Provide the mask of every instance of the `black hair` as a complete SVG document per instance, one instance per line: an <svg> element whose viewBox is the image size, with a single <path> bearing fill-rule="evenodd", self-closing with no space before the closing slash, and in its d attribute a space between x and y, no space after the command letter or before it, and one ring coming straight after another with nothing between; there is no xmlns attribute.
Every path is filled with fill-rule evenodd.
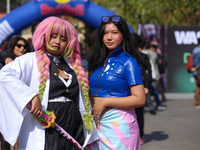
<svg viewBox="0 0 200 150"><path fill-rule="evenodd" d="M105 58L109 55L109 51L106 47L103 42L103 37L106 24L113 23L123 35L123 40L122 42L123 46L123 50L128 56L127 52L133 57L137 59L140 66L141 66L142 70L145 70L146 66L138 51L133 42L134 41L132 36L130 32L127 24L125 20L121 17L119 21L117 22L113 22L111 18L116 15L110 16L110 19L106 22L101 22L101 23L98 30L98 34L92 54L89 61L89 78L95 70L104 62Z"/></svg>
<svg viewBox="0 0 200 150"><path fill-rule="evenodd" d="M0 52L7 49L9 41L7 38L5 41L4 39L4 41L0 47Z"/></svg>
<svg viewBox="0 0 200 150"><path fill-rule="evenodd" d="M138 46L143 49L145 48L143 47L147 48L145 47L146 43L144 42L140 42L142 43Z"/></svg>
<svg viewBox="0 0 200 150"><path fill-rule="evenodd" d="M137 33L133 33L131 34L133 38L133 41L136 47L139 47L142 42L142 40L141 35L140 37Z"/></svg>
<svg viewBox="0 0 200 150"><path fill-rule="evenodd" d="M200 44L200 38L196 39L198 40L198 44Z"/></svg>
<svg viewBox="0 0 200 150"><path fill-rule="evenodd" d="M154 48L157 49L158 46L153 44L150 46Z"/></svg>
<svg viewBox="0 0 200 150"><path fill-rule="evenodd" d="M27 47L26 49L26 53L29 52L30 52L30 45L28 41L22 37L16 36L14 37L12 37L9 41L8 48L8 52L12 59L14 60L15 59L14 48L19 40L25 41L24 42Z"/></svg>
<svg viewBox="0 0 200 150"><path fill-rule="evenodd" d="M39 19L41 20L37 20L32 23L31 30L32 35L33 35L36 29L36 28L39 24L39 23L43 21L43 19Z"/></svg>
<svg viewBox="0 0 200 150"><path fill-rule="evenodd" d="M150 47L150 43L148 42L147 41L145 45L146 49L149 49Z"/></svg>
<svg viewBox="0 0 200 150"><path fill-rule="evenodd" d="M93 48L95 44L98 34L98 29L95 29L92 33L90 37L90 39L92 47Z"/></svg>
<svg viewBox="0 0 200 150"><path fill-rule="evenodd" d="M87 59L87 56L86 51L83 47L82 43L79 42L80 46L80 51L81 55L80 53L81 59Z"/></svg>

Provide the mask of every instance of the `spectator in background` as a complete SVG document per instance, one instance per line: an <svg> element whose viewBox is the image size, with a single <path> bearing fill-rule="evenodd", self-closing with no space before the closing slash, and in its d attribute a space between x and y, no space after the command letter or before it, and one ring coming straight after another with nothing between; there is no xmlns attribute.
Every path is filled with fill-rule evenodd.
<svg viewBox="0 0 200 150"><path fill-rule="evenodd" d="M30 50L29 42L25 39L21 37L17 36L14 36L16 37L11 38L8 45L8 49L7 49L9 54L12 60L13 58L13 60L17 57L21 56L26 53L31 51Z"/></svg>
<svg viewBox="0 0 200 150"><path fill-rule="evenodd" d="M41 20L37 20L32 23L31 30L32 35L33 35L36 29L39 24L39 23L43 21L43 19L39 19Z"/></svg>
<svg viewBox="0 0 200 150"><path fill-rule="evenodd" d="M90 37L91 44L91 46L92 44L91 49L94 49L94 47L98 34L98 29L95 29L92 33Z"/></svg>
<svg viewBox="0 0 200 150"><path fill-rule="evenodd" d="M159 46L159 44L158 40L155 35L153 36L151 36L150 41L150 45L154 45L158 48L156 48L157 58L156 63L158 67L159 75L160 73L158 80L157 78L156 83L157 89L158 91L161 96L162 103L163 102L167 101L166 100L166 98L164 92L164 87L163 83L164 79L163 79L165 68L166 70L167 65L167 61L162 55L162 53L158 46Z"/></svg>
<svg viewBox="0 0 200 150"><path fill-rule="evenodd" d="M163 102L167 101L166 100L165 93L164 95L165 79L165 71L167 67L167 61L163 56L162 52L159 47L159 40L155 37L157 36L153 35L150 38L150 45L155 45L157 46L156 51L158 56L156 57L158 57L156 61L157 61L159 73L160 73L160 77L156 82L157 87L158 91L161 96L162 103Z"/></svg>
<svg viewBox="0 0 200 150"><path fill-rule="evenodd" d="M5 39L0 47L0 52L3 52L1 51L6 50L8 45L9 41L7 38L6 41Z"/></svg>
<svg viewBox="0 0 200 150"><path fill-rule="evenodd" d="M163 103L164 102L166 101L166 97L164 91L164 86L163 82L164 82L165 71L167 67L167 61L161 54L157 53L157 61L156 63L158 64L158 68L160 76L158 80L156 80L157 89L159 93L161 95L161 99Z"/></svg>
<svg viewBox="0 0 200 150"><path fill-rule="evenodd" d="M136 33L132 33L132 34L134 41L135 45L137 48L147 67L145 71L145 74L143 78L144 86L145 90L146 102L149 108L150 108L149 112L152 114L156 114L156 111L154 106L153 105L151 98L150 91L152 79L151 65L148 56L146 54L142 53L143 47L141 44L142 44L142 38ZM141 106L143 107L135 108L135 111L137 116L137 120L139 125L140 133L140 142L142 145L145 141L144 140L144 106Z"/></svg>
<svg viewBox="0 0 200 150"><path fill-rule="evenodd" d="M156 45L157 46L156 51L158 54L162 55L162 53L159 47L158 48L159 42L155 35L151 35L153 36L150 36L150 45Z"/></svg>
<svg viewBox="0 0 200 150"><path fill-rule="evenodd" d="M15 59L15 58L24 54L28 52L30 52L30 48L29 44L27 40L19 36L15 36L11 38L8 45L7 50L2 51L0 54L1 60L3 64L4 65L9 63Z"/></svg>
<svg viewBox="0 0 200 150"><path fill-rule="evenodd" d="M31 51L30 50L29 44L27 40L21 37L17 36L16 36L12 38L11 38L8 44L7 49L7 50L2 51L0 54L1 60L2 58L3 65L5 65L11 62L17 57L21 56L26 53ZM1 150L10 150L10 144L4 140L3 136L1 134L1 142L2 140L1 146ZM19 137L18 139L14 146L14 150L18 150L19 144Z"/></svg>
<svg viewBox="0 0 200 150"><path fill-rule="evenodd" d="M87 52L83 47L81 43L80 44L81 58L81 63L84 70L86 74L87 79L88 77L88 53Z"/></svg>
<svg viewBox="0 0 200 150"><path fill-rule="evenodd" d="M39 19L41 20L37 20L32 23L31 30L32 35L33 35L36 29L36 28L43 19ZM32 44L32 38L29 38L28 41L30 44L30 51L32 52L36 51L35 50Z"/></svg>
<svg viewBox="0 0 200 150"><path fill-rule="evenodd" d="M156 81L157 81L161 78L161 74L159 72L157 60L158 59L157 50L157 45L150 45L150 49L147 49L147 50L151 65L152 77L152 87L151 89L153 93L157 107L157 110L165 110L165 107L161 105L161 101L159 97L159 93L157 87Z"/></svg>
<svg viewBox="0 0 200 150"><path fill-rule="evenodd" d="M192 52L193 60L193 69L195 70L191 70L192 73L195 79L195 82L197 78L196 78L198 70L200 69L200 38L198 38L198 45L194 48ZM195 96L195 107L196 109L200 109L200 88L196 83Z"/></svg>
<svg viewBox="0 0 200 150"><path fill-rule="evenodd" d="M149 71L150 73L151 71L151 78L148 79L152 79L147 81L147 82L151 85L147 87L151 87L149 88L149 92L146 96L146 104L145 111L147 111L151 113L152 114L156 114L156 108L154 104L153 103L152 98L151 100L152 88L152 80L153 82L152 73L152 68L151 63L152 64L150 60L150 58L149 61L150 64L147 66L150 66L151 67ZM149 57L148 52L149 49L150 51L150 44L151 43L148 42L144 43L141 45L139 50L143 53L147 55L148 57L149 58Z"/></svg>
<svg viewBox="0 0 200 150"><path fill-rule="evenodd" d="M5 60L3 58L2 54L4 54L4 52L2 52L7 50L7 45L8 47L9 40L5 40L1 46L0 47L0 70L5 64Z"/></svg>
<svg viewBox="0 0 200 150"><path fill-rule="evenodd" d="M98 29L95 29L91 35L90 37L91 47L91 48L89 47L83 48L83 46L80 42L81 57L81 62L83 67L86 72L86 75L88 79L88 63L92 53L90 50L91 49L95 48L94 47L95 42L97 37L98 31Z"/></svg>

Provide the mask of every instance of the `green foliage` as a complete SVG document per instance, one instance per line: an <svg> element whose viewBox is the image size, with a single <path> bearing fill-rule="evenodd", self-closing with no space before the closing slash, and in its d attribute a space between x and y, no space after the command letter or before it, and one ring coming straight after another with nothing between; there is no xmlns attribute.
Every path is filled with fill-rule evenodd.
<svg viewBox="0 0 200 150"><path fill-rule="evenodd" d="M10 6L21 6L22 4L22 0L10 0ZM4 6L4 8L7 4L7 0L0 0L0 6Z"/></svg>
<svg viewBox="0 0 200 150"><path fill-rule="evenodd" d="M83 48L86 49L88 47L92 48L91 47L91 42L90 37L92 33L94 30L93 28L89 26L85 26L84 28L78 28L76 27L77 32L80 33L84 34L85 38L83 42L82 43Z"/></svg>
<svg viewBox="0 0 200 150"><path fill-rule="evenodd" d="M112 11L126 19L127 22L137 31L138 24L140 23L145 24L149 23L154 24L167 25L171 26L178 25L200 25L200 4L199 6L200 0L108 0L90 0L97 4Z"/></svg>
<svg viewBox="0 0 200 150"><path fill-rule="evenodd" d="M112 11L126 19L126 20L130 26L131 25L135 31L137 31L138 25L139 23L146 24L148 23L153 24L167 25L171 26L180 25L200 25L200 0L90 0L93 2L103 7ZM83 44L86 48L90 43L90 39L89 39L93 29L86 25L85 29L85 33L84 33L86 38ZM10 3L11 7L15 7L23 5L22 4L22 0L10 0ZM0 6L2 7L6 7L6 0L0 0ZM82 29L78 29L81 30L78 32L82 33Z"/></svg>

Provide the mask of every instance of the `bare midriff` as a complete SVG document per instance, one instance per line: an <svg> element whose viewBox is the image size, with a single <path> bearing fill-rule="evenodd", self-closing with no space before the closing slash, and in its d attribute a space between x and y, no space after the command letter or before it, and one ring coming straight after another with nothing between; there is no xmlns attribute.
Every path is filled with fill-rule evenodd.
<svg viewBox="0 0 200 150"><path fill-rule="evenodd" d="M106 107L102 113L101 115L105 114L107 112L113 108L114 107Z"/></svg>

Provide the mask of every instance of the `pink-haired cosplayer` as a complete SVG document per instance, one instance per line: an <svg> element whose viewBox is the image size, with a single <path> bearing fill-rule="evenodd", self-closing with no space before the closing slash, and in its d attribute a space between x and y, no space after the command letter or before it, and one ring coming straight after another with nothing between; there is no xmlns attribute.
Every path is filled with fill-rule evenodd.
<svg viewBox="0 0 200 150"><path fill-rule="evenodd" d="M79 44L75 28L68 22L55 17L48 17L39 24L33 36L33 45L36 52L32 52L17 58L11 63L5 66L0 72L0 90L2 94L0 96L0 115L1 119L0 126L0 131L8 142L13 146L16 141L18 136L20 133L19 150L43 150L41 149L50 150L60 149L64 150L75 149L74 146L51 127L47 129L43 129L42 124L36 120L34 116L40 116L41 110L52 111L56 114L56 123L60 125L66 131L81 145L84 147L97 139L97 132L94 126L93 118L89 112L90 108L88 94L88 82L81 64ZM56 46L52 45L52 39L55 40L55 35L61 37L61 43ZM26 109L26 105L31 101L33 106L30 112ZM62 46L63 41L67 43L60 55L57 55Z"/></svg>

